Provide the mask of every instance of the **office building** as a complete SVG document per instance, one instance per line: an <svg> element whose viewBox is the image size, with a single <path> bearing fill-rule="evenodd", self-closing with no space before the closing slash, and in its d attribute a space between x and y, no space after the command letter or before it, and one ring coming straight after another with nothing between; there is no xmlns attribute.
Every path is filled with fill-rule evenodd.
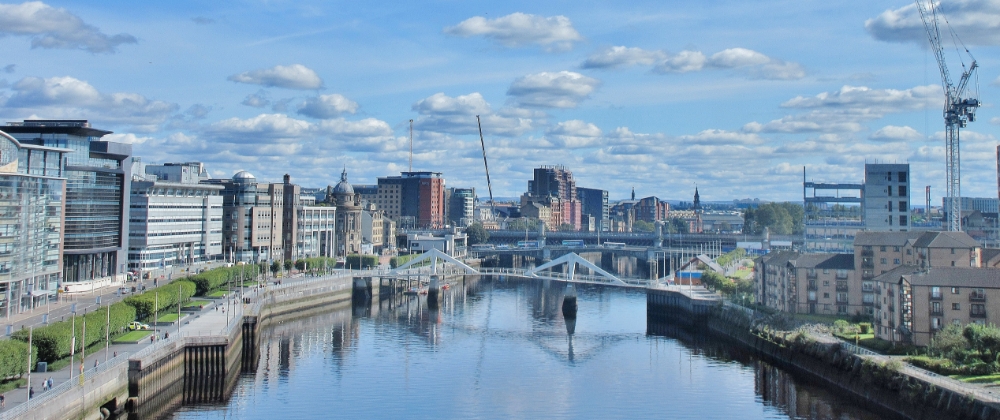
<svg viewBox="0 0 1000 420"><path fill-rule="evenodd" d="M292 261L304 258L323 256L332 257L334 248L336 211L334 207L316 205L316 199L314 194L304 193L302 187L291 183L290 175L285 174L283 178L282 234L283 258Z"/></svg>
<svg viewBox="0 0 1000 420"><path fill-rule="evenodd" d="M132 145L100 140L111 131L92 128L87 120L25 120L21 122L9 122L0 129L15 138L23 146L40 146L70 150L65 155L66 194L65 199L62 280L65 285L84 284L99 288L124 279L127 261L128 218Z"/></svg>
<svg viewBox="0 0 1000 420"><path fill-rule="evenodd" d="M0 130L0 224L3 233L0 237L0 315L6 316L27 311L49 299L56 299L62 273L62 259L67 172L64 163L70 149L43 146L35 144L24 144Z"/></svg>
<svg viewBox="0 0 1000 420"><path fill-rule="evenodd" d="M385 210L387 216L397 222L397 226L404 229L439 229L444 227L445 219L445 210L444 199L445 181L440 172L402 172L400 176L382 177L378 179L378 193L375 204L381 209Z"/></svg>
<svg viewBox="0 0 1000 420"><path fill-rule="evenodd" d="M559 230L567 226L574 230L581 230L582 203L577 195L577 189L572 172L561 166L543 166L533 170L533 179L528 181L528 191L522 195L521 203L522 211L532 203L548 207L551 213L551 221L545 221L549 230Z"/></svg>
<svg viewBox="0 0 1000 420"><path fill-rule="evenodd" d="M239 261L251 263L275 261L280 260L283 255L282 227L284 213L284 185L279 183L258 183L255 176L246 171L239 171L230 179L209 179L203 183L223 186L223 251L228 261Z"/></svg>
<svg viewBox="0 0 1000 420"><path fill-rule="evenodd" d="M596 220L596 227L602 231L608 231L610 228L610 209L607 190L589 188L577 187L577 196L581 203L581 214L586 215L593 216Z"/></svg>
<svg viewBox="0 0 1000 420"><path fill-rule="evenodd" d="M474 188L445 188L445 201L447 212L447 220L452 226L461 227L466 227L475 221L475 208L476 196Z"/></svg>
<svg viewBox="0 0 1000 420"><path fill-rule="evenodd" d="M198 182L209 178L201 162L189 163L169 163L162 165L149 165L145 167L145 176L136 174L131 184L130 194L128 266L131 270L148 271L213 260L222 259L223 198L221 185L202 184Z"/></svg>

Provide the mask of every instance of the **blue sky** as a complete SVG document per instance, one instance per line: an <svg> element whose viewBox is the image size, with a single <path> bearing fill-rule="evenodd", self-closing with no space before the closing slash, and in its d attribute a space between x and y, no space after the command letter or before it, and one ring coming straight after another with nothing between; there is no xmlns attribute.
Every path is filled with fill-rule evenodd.
<svg viewBox="0 0 1000 420"><path fill-rule="evenodd" d="M0 3L0 117L7 121L35 118L90 119L95 127L113 130L112 139L134 143L134 153L148 163L204 161L214 177L227 177L244 168L263 180L279 181L286 172L300 185L317 187L335 183L345 166L353 183L374 183L376 178L408 170L408 120L414 119L414 169L443 172L449 186L475 187L487 195L475 115L481 115L496 196L516 196L525 190L533 166L561 164L574 171L579 185L610 190L612 199L626 198L633 186L637 195L688 200L697 184L704 201L746 198L801 200L802 166L815 181L860 182L865 161L910 162L915 194L931 184L935 204L945 190L940 75L912 3L895 1L845 5L815 1L631 2L626 8L611 2L321 2L297 1L179 2L63 2ZM1000 123L994 100L1000 92L1000 0L945 0L939 8L979 62L980 117L962 133L963 195L996 197L996 149ZM952 76L958 78L962 64L950 37L945 36Z"/></svg>

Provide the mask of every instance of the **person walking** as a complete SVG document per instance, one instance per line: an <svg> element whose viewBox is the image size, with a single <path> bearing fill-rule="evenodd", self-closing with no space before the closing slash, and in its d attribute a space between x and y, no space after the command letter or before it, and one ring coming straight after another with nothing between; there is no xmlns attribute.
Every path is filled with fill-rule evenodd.
<svg viewBox="0 0 1000 420"><path fill-rule="evenodd" d="M35 391L33 387L29 388L29 400L34 397Z"/></svg>
<svg viewBox="0 0 1000 420"><path fill-rule="evenodd" d="M5 394L0 393L0 408L5 408Z"/></svg>
<svg viewBox="0 0 1000 420"><path fill-rule="evenodd" d="M52 378L50 376L47 380L48 385L49 389L52 389L54 384L54 382Z"/></svg>

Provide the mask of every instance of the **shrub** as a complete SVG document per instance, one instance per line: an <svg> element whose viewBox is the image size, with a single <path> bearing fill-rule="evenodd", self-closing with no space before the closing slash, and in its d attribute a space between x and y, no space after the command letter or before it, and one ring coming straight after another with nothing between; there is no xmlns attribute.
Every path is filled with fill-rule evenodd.
<svg viewBox="0 0 1000 420"><path fill-rule="evenodd" d="M348 268L358 268L365 269L374 267L378 265L378 257L373 255L367 255L351 254L346 257L345 263Z"/></svg>
<svg viewBox="0 0 1000 420"><path fill-rule="evenodd" d="M412 254L408 255L403 255L390 258L390 264L391 268L396 268L405 264L414 258L418 257L418 254Z"/></svg>
<svg viewBox="0 0 1000 420"><path fill-rule="evenodd" d="M73 327L75 326L76 346L78 350L84 345L90 345L104 341L107 335L116 336L125 330L128 323L135 320L136 310L131 306L121 302L110 305L110 321L107 306L86 314L73 317L69 320L57 322L33 330L32 337L32 344L36 349L39 361L53 362L69 355L74 335ZM19 330L12 335L12 339L27 343L29 330ZM88 327L84 338L84 319Z"/></svg>
<svg viewBox="0 0 1000 420"><path fill-rule="evenodd" d="M18 377L22 376L27 370L27 352L28 344L17 340L2 340L0 343L0 379L4 379ZM33 344L32 349L32 359L33 364L39 360L37 355L38 349Z"/></svg>
<svg viewBox="0 0 1000 420"><path fill-rule="evenodd" d="M152 317L154 313L171 307L177 304L185 302L196 293L196 284L185 280L180 280L145 292L125 299L125 303L135 308L137 319L146 320Z"/></svg>

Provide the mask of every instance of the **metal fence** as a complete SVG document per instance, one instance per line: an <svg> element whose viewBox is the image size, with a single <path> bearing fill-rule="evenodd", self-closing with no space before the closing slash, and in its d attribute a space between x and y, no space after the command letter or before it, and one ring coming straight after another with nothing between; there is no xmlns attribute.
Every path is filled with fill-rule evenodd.
<svg viewBox="0 0 1000 420"><path fill-rule="evenodd" d="M39 407L54 399L59 397L67 392L78 389L86 391L89 384L86 382L86 378L91 378L99 374L112 369L127 368L127 363L131 355L127 352L122 352L115 357L102 364L83 372L82 376L75 376L64 382L55 386L49 390L37 395L24 403L18 404L0 413L0 420L14 419Z"/></svg>

